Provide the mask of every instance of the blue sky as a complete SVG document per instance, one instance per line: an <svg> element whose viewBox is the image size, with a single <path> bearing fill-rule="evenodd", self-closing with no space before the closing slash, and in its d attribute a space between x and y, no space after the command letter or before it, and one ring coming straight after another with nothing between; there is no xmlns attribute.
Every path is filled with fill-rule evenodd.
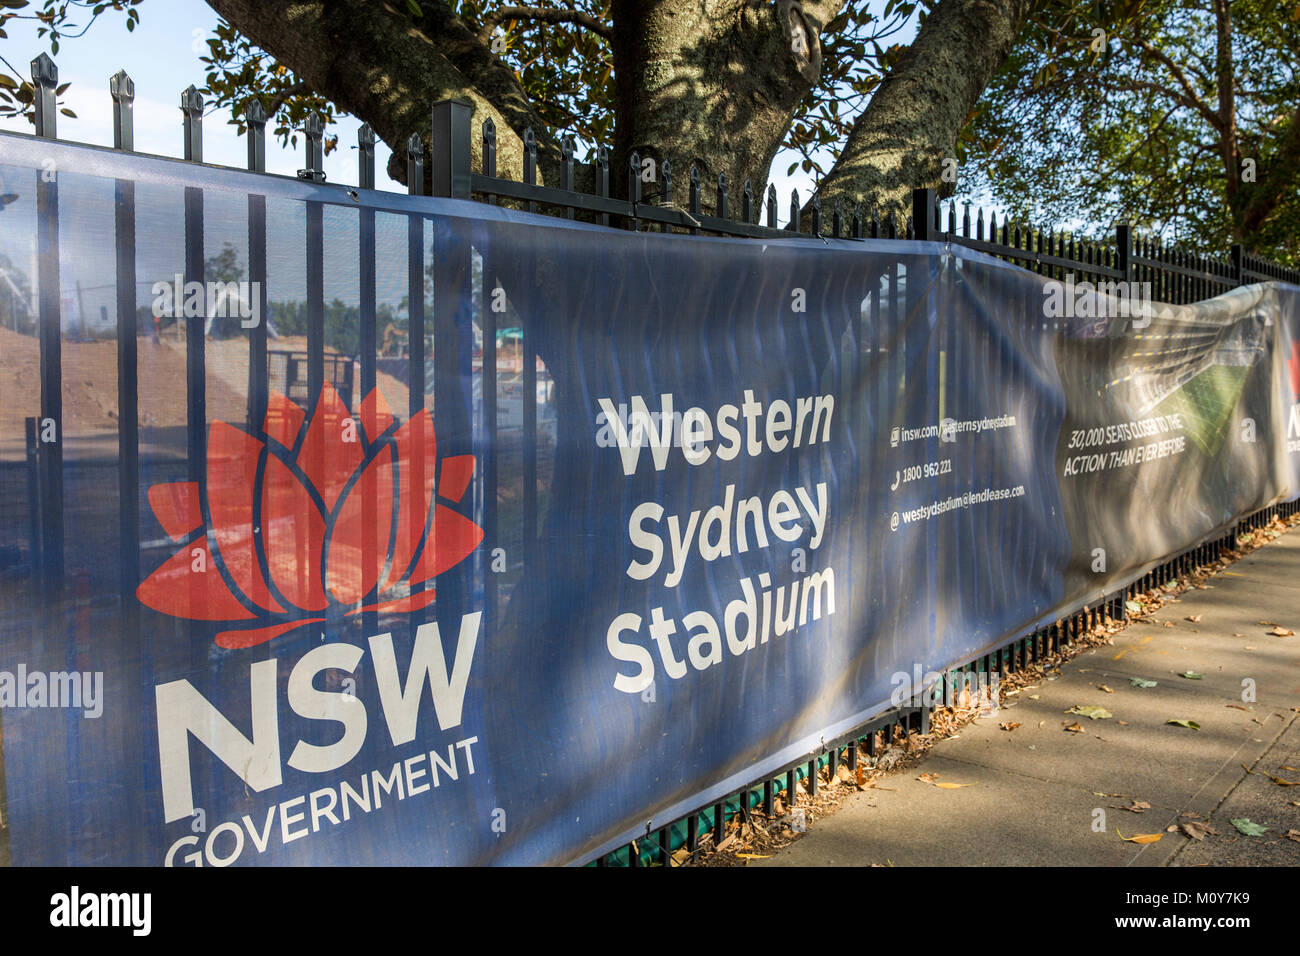
<svg viewBox="0 0 1300 956"><path fill-rule="evenodd" d="M59 117L59 139L112 146L111 110L107 78L124 68L136 82L135 131L137 151L178 157L182 150L180 92L191 84L203 87L206 71L199 59L218 20L216 13L201 0L156 0L141 6L141 22L134 32L127 33L122 16L108 12L81 38L63 40L57 58L60 82L73 83L63 100L78 118ZM246 142L227 121L228 113L211 112L205 117L204 160L215 164L242 167L246 164ZM0 53L26 77L30 60L49 49L47 40L37 38L34 22L14 19L6 27L10 39L0 41ZM359 122L349 116L336 125L341 147L324 161L329 182L356 183L356 152L346 147L354 143ZM301 139L298 151L283 150L268 134L267 171L292 175L303 166ZM381 188L401 189L383 174L390 152L381 144L375 149ZM0 129L31 133L32 128L26 119L0 120Z"/></svg>

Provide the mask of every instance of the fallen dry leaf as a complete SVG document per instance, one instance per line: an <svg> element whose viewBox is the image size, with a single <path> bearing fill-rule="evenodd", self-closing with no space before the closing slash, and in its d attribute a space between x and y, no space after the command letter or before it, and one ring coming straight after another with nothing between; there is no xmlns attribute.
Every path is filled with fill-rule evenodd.
<svg viewBox="0 0 1300 956"><path fill-rule="evenodd" d="M1119 806L1114 808L1137 813L1142 813L1151 808L1151 804L1149 802L1133 799L1130 805L1124 806Z"/></svg>
<svg viewBox="0 0 1300 956"><path fill-rule="evenodd" d="M1113 693L1113 690L1104 684L1097 685L1097 687L1100 690L1107 693Z"/></svg>
<svg viewBox="0 0 1300 956"><path fill-rule="evenodd" d="M938 779L940 775L936 773L923 773L916 779L922 782L931 783L935 783Z"/></svg>
<svg viewBox="0 0 1300 956"><path fill-rule="evenodd" d="M1077 721L1064 727L1064 731L1075 733L1083 733L1083 728Z"/></svg>
<svg viewBox="0 0 1300 956"><path fill-rule="evenodd" d="M1288 636L1293 636L1295 632L1292 630L1283 628L1279 626L1275 626L1268 633L1273 636L1285 637Z"/></svg>
<svg viewBox="0 0 1300 956"><path fill-rule="evenodd" d="M935 784L936 787L942 789L957 789L965 787L973 786L976 784L970 783L963 783L941 782Z"/></svg>
<svg viewBox="0 0 1300 956"><path fill-rule="evenodd" d="M1007 731L1013 731L1021 726L1021 722L1010 721L1006 722L1001 722L999 725L1000 729Z"/></svg>
<svg viewBox="0 0 1300 956"><path fill-rule="evenodd" d="M771 855L767 855L751 853L737 853L736 856L740 859L750 860L755 859L766 859L771 858Z"/></svg>
<svg viewBox="0 0 1300 956"><path fill-rule="evenodd" d="M1190 622L1200 622L1203 615L1198 614L1196 615L1191 615L1186 617L1186 620Z"/></svg>
<svg viewBox="0 0 1300 956"><path fill-rule="evenodd" d="M1130 837L1125 837L1117 828L1117 834L1120 835L1122 840L1139 844L1150 844L1158 841L1163 837L1163 833L1137 834Z"/></svg>
<svg viewBox="0 0 1300 956"><path fill-rule="evenodd" d="M1244 711L1249 712L1249 708L1243 705L1232 703L1224 705L1226 706L1224 707L1238 709Z"/></svg>
<svg viewBox="0 0 1300 956"><path fill-rule="evenodd" d="M1300 830L1295 829L1291 829L1284 835L1288 838L1296 842L1300 842Z"/></svg>
<svg viewBox="0 0 1300 956"><path fill-rule="evenodd" d="M1200 841L1204 839L1206 835L1217 835L1217 831L1207 822L1197 821L1189 821L1180 824L1178 828L1187 836L1195 840Z"/></svg>

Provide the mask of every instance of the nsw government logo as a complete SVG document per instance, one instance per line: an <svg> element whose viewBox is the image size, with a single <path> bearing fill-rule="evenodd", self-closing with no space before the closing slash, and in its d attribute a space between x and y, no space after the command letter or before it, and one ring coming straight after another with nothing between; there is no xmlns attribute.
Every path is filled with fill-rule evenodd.
<svg viewBox="0 0 1300 956"><path fill-rule="evenodd" d="M209 429L205 481L154 484L147 497L163 530L182 547L139 586L136 597L147 607L175 618L221 623L215 644L228 649L249 648L338 615L415 612L433 603L435 590L417 588L467 558L483 540L483 529L452 507L463 499L476 465L472 454L437 459L436 435L427 409L399 426L377 388L365 397L355 418L330 384L325 384L312 416L283 395L272 394L260 435L215 420Z"/></svg>
<svg viewBox="0 0 1300 956"><path fill-rule="evenodd" d="M237 656L223 663L220 676L200 668L154 687L163 824L189 823L183 834L173 830L164 863L226 866L372 813L395 813L394 806L475 774L472 749L479 737L459 731L483 612L464 613L444 642L439 620L373 633L363 641L276 641L291 632L370 611L386 619L427 609L435 600L431 580L466 560L482 544L484 530L459 511L476 469L473 455L438 457L433 421L426 409L399 424L376 389L352 413L328 383L310 414L283 395L271 395L261 429L242 429L218 420L209 428L204 480L154 484L148 498L159 523L180 548L137 588L141 603L173 618L212 623L216 646L234 651L268 645L281 654ZM308 788L267 805L246 806L251 795L276 790L291 780ZM342 736L322 746L310 726L321 723L343 727ZM196 748L211 771L192 772ZM350 677L318 684L318 676L330 671ZM354 766L363 752L383 766ZM231 793L244 794L236 812ZM346 769L346 778L320 778ZM209 810L222 822L208 826ZM248 696L230 692L242 684Z"/></svg>

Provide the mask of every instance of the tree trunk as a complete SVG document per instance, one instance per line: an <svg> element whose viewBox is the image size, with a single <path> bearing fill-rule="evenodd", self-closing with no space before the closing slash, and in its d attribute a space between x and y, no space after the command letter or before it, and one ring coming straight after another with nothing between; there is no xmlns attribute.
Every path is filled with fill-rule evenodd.
<svg viewBox="0 0 1300 956"><path fill-rule="evenodd" d="M619 194L625 194L630 154L673 161L675 200L684 204L691 164L699 166L705 207L712 208L719 173L726 173L731 194L738 197L744 182L750 180L757 195L763 189L772 162L800 101L818 80L821 64L820 29L843 3L756 3L743 0L705 0L693 4L672 0L615 0L613 47L616 83L616 132L612 163Z"/></svg>
<svg viewBox="0 0 1300 956"><path fill-rule="evenodd" d="M957 138L983 92L1005 60L1032 5L1032 0L941 0L921 26L918 35L879 87L866 110L859 116L842 153L818 190L824 206L839 198L886 215L890 210L899 214L900 225L910 210L910 193L915 188L940 187L944 158L954 158Z"/></svg>
<svg viewBox="0 0 1300 956"><path fill-rule="evenodd" d="M450 97L469 101L474 109L474 129L491 116L498 128L498 167L500 174L519 180L522 173L522 136L526 127L533 126L547 167L559 161L559 149L511 72L474 35L465 24L438 0L423 0L424 17L418 24L398 5L370 0L330 0L324 3L299 0L208 0L210 6L252 41L294 71L312 89L369 124L394 153L388 173L405 183L406 143L412 133L419 133L428 145L432 104ZM480 136L472 137L476 169L481 161Z"/></svg>

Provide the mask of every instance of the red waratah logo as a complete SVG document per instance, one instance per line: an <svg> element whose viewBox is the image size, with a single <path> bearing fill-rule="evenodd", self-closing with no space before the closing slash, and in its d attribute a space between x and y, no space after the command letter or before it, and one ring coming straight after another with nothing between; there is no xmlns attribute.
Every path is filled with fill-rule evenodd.
<svg viewBox="0 0 1300 956"><path fill-rule="evenodd" d="M209 429L206 481L165 483L150 487L148 498L160 525L173 540L186 544L137 588L142 604L176 618L227 623L231 627L216 634L216 644L225 648L249 648L336 614L416 611L433 603L434 588L416 588L464 559L482 542L484 532L477 524L435 498L459 503L469 486L476 460L468 454L438 461L433 423L426 409L398 427L378 389L365 398L355 418L327 382L309 422L303 409L282 395L272 394L261 437L216 420Z"/></svg>
<svg viewBox="0 0 1300 956"><path fill-rule="evenodd" d="M1292 354L1288 362L1288 367L1293 395L1300 399L1300 341L1296 341L1292 343Z"/></svg>

